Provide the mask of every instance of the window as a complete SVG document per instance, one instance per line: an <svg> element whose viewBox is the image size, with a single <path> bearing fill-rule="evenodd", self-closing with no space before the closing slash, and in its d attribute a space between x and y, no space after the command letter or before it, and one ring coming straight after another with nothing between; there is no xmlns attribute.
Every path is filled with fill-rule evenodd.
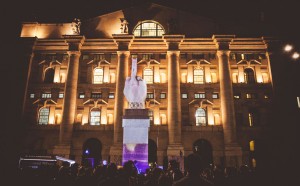
<svg viewBox="0 0 300 186"><path fill-rule="evenodd" d="M80 99L84 99L85 97L85 93L79 93L79 97Z"/></svg>
<svg viewBox="0 0 300 186"><path fill-rule="evenodd" d="M256 99L257 98L257 94L253 93L247 93L246 96L247 99Z"/></svg>
<svg viewBox="0 0 300 186"><path fill-rule="evenodd" d="M244 75L245 83L250 84L256 83L255 82L254 71L252 69L248 68L247 67L244 71Z"/></svg>
<svg viewBox="0 0 300 186"><path fill-rule="evenodd" d="M154 58L152 54L143 54L142 57L142 59L148 61Z"/></svg>
<svg viewBox="0 0 300 186"><path fill-rule="evenodd" d="M153 99L154 98L154 94L152 93L147 93L147 97L145 98L149 99Z"/></svg>
<svg viewBox="0 0 300 186"><path fill-rule="evenodd" d="M64 98L64 93L59 93L59 98Z"/></svg>
<svg viewBox="0 0 300 186"><path fill-rule="evenodd" d="M253 152L254 150L255 152L255 141L253 140L249 142L249 150Z"/></svg>
<svg viewBox="0 0 300 186"><path fill-rule="evenodd" d="M248 115L248 119L249 125L250 127L257 126L259 123L259 111L258 113L257 109L251 108L253 109L249 109Z"/></svg>
<svg viewBox="0 0 300 186"><path fill-rule="evenodd" d="M33 93L31 93L29 97L32 99L35 98L35 94Z"/></svg>
<svg viewBox="0 0 300 186"><path fill-rule="evenodd" d="M165 32L163 28L159 23L152 21L145 21L136 26L136 27L133 32L134 36L139 37L161 37Z"/></svg>
<svg viewBox="0 0 300 186"><path fill-rule="evenodd" d="M85 54L84 54L82 58L84 60L88 60L89 59L89 55Z"/></svg>
<svg viewBox="0 0 300 186"><path fill-rule="evenodd" d="M206 113L204 109L202 108L198 108L196 111L195 118L196 116L196 126L206 126Z"/></svg>
<svg viewBox="0 0 300 186"><path fill-rule="evenodd" d="M46 70L44 76L44 83L53 83L54 82L54 78L55 70L53 68L49 68L47 69Z"/></svg>
<svg viewBox="0 0 300 186"><path fill-rule="evenodd" d="M219 97L219 93L213 93L212 96L213 99L218 99Z"/></svg>
<svg viewBox="0 0 300 186"><path fill-rule="evenodd" d="M182 93L181 96L182 99L187 99L188 98L188 94L186 93Z"/></svg>
<svg viewBox="0 0 300 186"><path fill-rule="evenodd" d="M161 59L166 59L166 54L160 54L159 57Z"/></svg>
<svg viewBox="0 0 300 186"><path fill-rule="evenodd" d="M160 99L166 99L166 93L160 93Z"/></svg>
<svg viewBox="0 0 300 186"><path fill-rule="evenodd" d="M91 93L91 98L96 99L102 98L102 93Z"/></svg>
<svg viewBox="0 0 300 186"><path fill-rule="evenodd" d="M240 99L241 96L240 93L235 93L234 95L234 99Z"/></svg>
<svg viewBox="0 0 300 186"><path fill-rule="evenodd" d="M153 70L150 68L146 68L145 67L144 72L143 76L144 74L143 78L146 82L148 84L153 84Z"/></svg>
<svg viewBox="0 0 300 186"><path fill-rule="evenodd" d="M195 99L201 99L205 98L205 93L195 93Z"/></svg>
<svg viewBox="0 0 300 186"><path fill-rule="evenodd" d="M115 98L114 93L109 93L108 98L110 99L114 99Z"/></svg>
<svg viewBox="0 0 300 186"><path fill-rule="evenodd" d="M42 98L51 98L51 93L43 93L42 96Z"/></svg>
<svg viewBox="0 0 300 186"><path fill-rule="evenodd" d="M264 95L264 99L269 99L270 97L271 96L267 93L265 94Z"/></svg>
<svg viewBox="0 0 300 186"><path fill-rule="evenodd" d="M50 109L48 107L44 107L40 109L39 112L39 117L38 124L45 124L45 125L49 123L49 117Z"/></svg>
<svg viewBox="0 0 300 186"><path fill-rule="evenodd" d="M93 82L95 84L102 84L103 82L103 69L101 68L95 68L94 70L94 74L93 79L94 77Z"/></svg>
<svg viewBox="0 0 300 186"><path fill-rule="evenodd" d="M100 122L101 118L100 120L101 113L99 108L94 108L91 110L90 117L90 125L100 125Z"/></svg>
<svg viewBox="0 0 300 186"><path fill-rule="evenodd" d="M248 113L248 119L250 128L251 127L253 126L253 113Z"/></svg>
<svg viewBox="0 0 300 186"><path fill-rule="evenodd" d="M148 109L150 110L148 110L148 115L151 123L152 120L153 122L153 110Z"/></svg>
<svg viewBox="0 0 300 186"><path fill-rule="evenodd" d="M194 83L197 84L204 84L204 73L203 69L194 69Z"/></svg>

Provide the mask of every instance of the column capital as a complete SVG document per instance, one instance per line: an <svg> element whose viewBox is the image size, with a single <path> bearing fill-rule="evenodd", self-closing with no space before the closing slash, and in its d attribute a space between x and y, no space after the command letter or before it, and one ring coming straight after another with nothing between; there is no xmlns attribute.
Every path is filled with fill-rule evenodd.
<svg viewBox="0 0 300 186"><path fill-rule="evenodd" d="M229 56L229 55L231 51L229 50L217 50L217 56L219 57L223 55Z"/></svg>
<svg viewBox="0 0 300 186"><path fill-rule="evenodd" d="M81 52L79 51L67 51L67 53L69 56L72 55L76 55L80 56L81 54Z"/></svg>
<svg viewBox="0 0 300 186"><path fill-rule="evenodd" d="M180 51L178 50L168 50L167 53L167 55L171 55L176 54L174 55L178 56L180 55Z"/></svg>
<svg viewBox="0 0 300 186"><path fill-rule="evenodd" d="M81 48L85 40L85 36L77 35L63 35L64 38L66 43L68 44L68 51L80 51Z"/></svg>
<svg viewBox="0 0 300 186"><path fill-rule="evenodd" d="M163 39L166 43L168 47L168 50L178 50L179 48L179 46L185 37L185 35L163 35Z"/></svg>
<svg viewBox="0 0 300 186"><path fill-rule="evenodd" d="M131 55L130 54L130 51L126 50L122 51L121 49L121 51L117 51L117 55L119 56L123 54L127 56Z"/></svg>
<svg viewBox="0 0 300 186"><path fill-rule="evenodd" d="M120 51L128 51L129 48L131 44L133 39L134 39L134 35L122 34L113 34L113 39L116 44L117 44L119 52Z"/></svg>
<svg viewBox="0 0 300 186"><path fill-rule="evenodd" d="M229 46L232 41L235 37L235 35L213 35L213 37L212 38L215 43L218 50L229 50Z"/></svg>

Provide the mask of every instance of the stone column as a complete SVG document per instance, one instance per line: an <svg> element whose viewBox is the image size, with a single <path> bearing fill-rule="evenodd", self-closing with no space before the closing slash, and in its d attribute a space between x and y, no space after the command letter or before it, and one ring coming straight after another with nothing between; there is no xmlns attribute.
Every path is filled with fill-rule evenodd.
<svg viewBox="0 0 300 186"><path fill-rule="evenodd" d="M23 102L22 111L22 118L23 120L25 116L25 112L26 102L28 98L28 87L30 79L32 64L33 59L34 57L34 53L33 53L35 45L37 41L37 38L35 37L31 37L27 38L22 38L24 46L22 49L24 51L25 63L22 64L25 65L25 69L27 69L27 74L24 74L24 78L21 79L26 79L25 85L24 89L25 89Z"/></svg>
<svg viewBox="0 0 300 186"><path fill-rule="evenodd" d="M182 41L184 37L183 35L164 35L164 39L168 46L167 56L168 64L168 122L168 126L169 142L167 150L167 155L169 160L174 159L180 162L180 167L183 171L184 164L183 166L183 156L184 150L181 141L181 106L180 83L180 78L179 57L180 53L179 49L179 45Z"/></svg>
<svg viewBox="0 0 300 186"><path fill-rule="evenodd" d="M84 36L65 35L65 40L69 47L68 51L69 59L67 74L64 91L64 96L62 116L62 121L60 127L59 143L54 149L53 153L62 155L69 158L70 154L72 137L73 128L73 124L75 120L76 109L77 93L78 78L79 66L80 50L85 38Z"/></svg>
<svg viewBox="0 0 300 186"><path fill-rule="evenodd" d="M217 54L219 62L219 68L220 90L221 108L223 131L224 135L225 153L225 160L226 166L235 166L239 167L242 163L242 152L241 148L237 143L236 129L235 114L234 105L232 84L231 77L231 72L229 58L230 51L229 49L229 45L234 36L229 35L225 35L219 36L221 35L216 35L213 37L217 45L218 51L217 49Z"/></svg>
<svg viewBox="0 0 300 186"><path fill-rule="evenodd" d="M113 35L114 40L118 47L117 55L118 55L117 73L116 80L115 102L114 119L114 134L113 138L114 142L113 146L111 146L110 151L110 161L116 163L117 165L121 165L122 160L123 144L123 137L122 118L124 114L124 110L126 105L126 100L124 95L123 92L125 84L125 81L128 76L128 66L130 53L129 50L130 43L134 36L125 34L121 34L119 35Z"/></svg>

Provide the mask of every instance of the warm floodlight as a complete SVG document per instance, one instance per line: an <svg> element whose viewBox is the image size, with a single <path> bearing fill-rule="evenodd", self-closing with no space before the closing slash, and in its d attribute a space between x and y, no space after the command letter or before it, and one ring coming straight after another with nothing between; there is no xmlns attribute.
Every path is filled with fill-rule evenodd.
<svg viewBox="0 0 300 186"><path fill-rule="evenodd" d="M284 51L289 52L293 49L292 45L287 44L284 48Z"/></svg>
<svg viewBox="0 0 300 186"><path fill-rule="evenodd" d="M295 52L294 52L292 56L293 59L298 59L300 57L299 53Z"/></svg>

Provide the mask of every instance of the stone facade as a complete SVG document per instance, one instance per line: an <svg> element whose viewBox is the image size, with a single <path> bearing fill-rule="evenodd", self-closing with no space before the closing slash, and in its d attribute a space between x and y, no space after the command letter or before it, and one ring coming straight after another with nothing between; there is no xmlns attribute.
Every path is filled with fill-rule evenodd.
<svg viewBox="0 0 300 186"><path fill-rule="evenodd" d="M272 99L272 82L270 65L266 42L263 37L259 38L240 38L234 35L213 35L211 24L206 33L212 33L209 37L203 37L203 30L196 38L194 28L191 33L169 34L165 22L158 17L147 22L163 26L164 35L147 37L136 35L134 31L141 22L129 20L129 34L112 29L107 20L111 20L113 24L119 24L119 19L107 14L90 20L82 30L87 32L80 35L70 35L71 23L62 25L56 24L24 23L21 36L26 40L35 42L28 42L32 48L30 52L28 78L23 111L23 122L28 126L27 137L24 141L24 153L56 154L81 161L85 148L84 144L89 139L93 138L101 141L101 159L121 163L123 133L122 124L122 117L128 105L123 94L125 80L129 73L132 55L137 56L138 62L138 70L137 75L147 79L148 97L145 104L149 112L150 121L149 138L155 142L156 148L157 163L161 166L166 158L180 160L198 148L197 141L205 143L212 149L198 147L202 151L210 151L214 163L229 166L239 166L243 164L250 164L255 167L259 162L257 148L251 147L250 141L254 141L256 146L264 137L264 130L268 130L269 125L270 107ZM102 32L107 23L107 29L101 37L91 33L96 33L95 28L88 25L93 20L100 20ZM33 26L43 28L43 37L34 32ZM192 18L200 24L205 24L209 20ZM55 36L53 30L58 30ZM52 31L47 36L46 31ZM118 15L123 12L112 13Z"/></svg>

